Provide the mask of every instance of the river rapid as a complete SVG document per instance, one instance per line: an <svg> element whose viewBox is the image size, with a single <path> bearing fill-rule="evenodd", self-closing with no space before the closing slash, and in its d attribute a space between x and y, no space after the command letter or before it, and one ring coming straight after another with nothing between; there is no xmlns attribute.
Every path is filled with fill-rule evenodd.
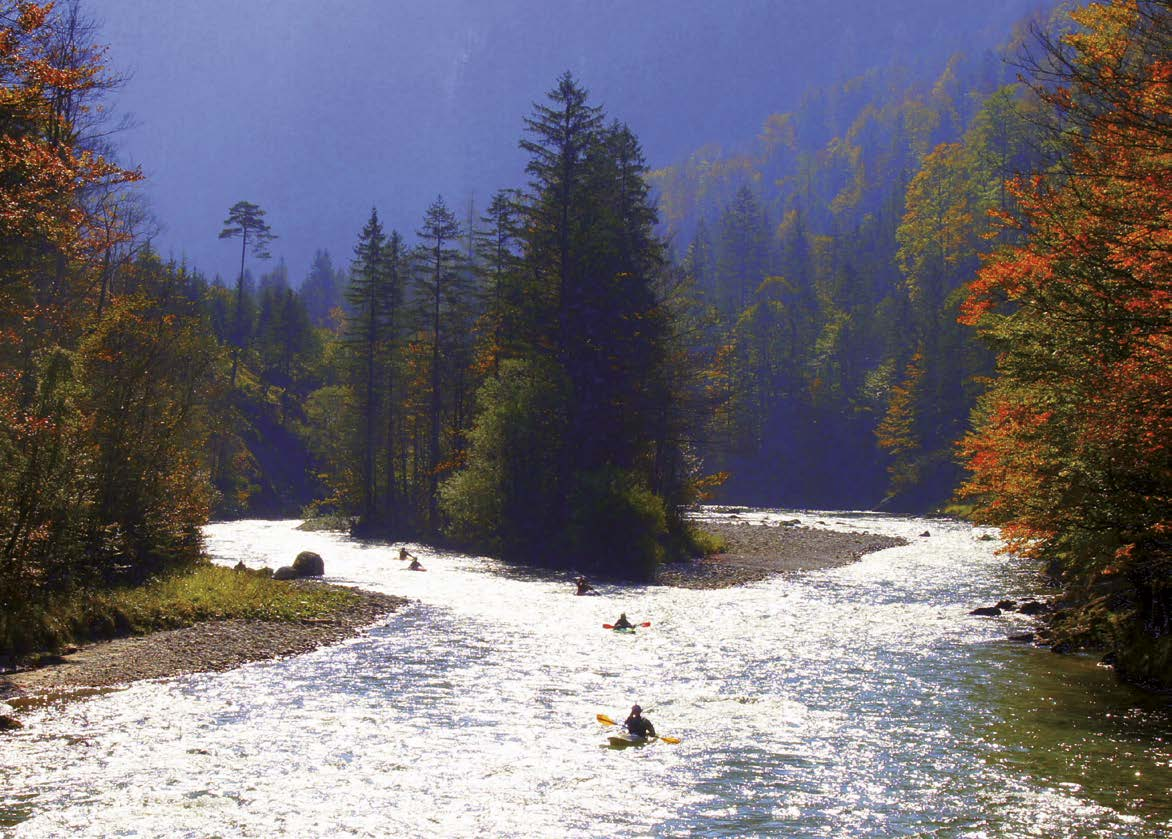
<svg viewBox="0 0 1172 839"><path fill-rule="evenodd" d="M758 511L741 519L801 518L802 523L904 536L910 544L870 554L854 565L721 590L601 585L599 597L575 597L567 575L514 572L491 560L411 546L428 572L410 572L395 558L398 546L294 530L296 522L244 521L210 525L207 549L220 563L279 566L304 549L323 555L329 580L407 596L413 602L357 639L295 658L150 683L27 712L24 729L0 738L0 833L23 837L192 836L709 836L864 837L1172 836L1172 721L1168 701L1120 686L1091 659L1063 657L1004 639L1029 627L1024 617L969 617L974 606L1043 594L1034 574L995 553L986 532L958 522L859 514ZM620 720L637 701L660 732L682 741L610 750L598 712ZM628 636L602 629L621 612L653 626Z"/></svg>

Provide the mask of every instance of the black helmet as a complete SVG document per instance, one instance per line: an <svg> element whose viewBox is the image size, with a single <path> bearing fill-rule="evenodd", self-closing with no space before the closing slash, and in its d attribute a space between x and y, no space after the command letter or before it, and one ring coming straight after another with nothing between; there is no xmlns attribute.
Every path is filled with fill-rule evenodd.
<svg viewBox="0 0 1172 839"><path fill-rule="evenodd" d="M632 714L641 714L642 710L640 706L636 704L631 709Z"/></svg>

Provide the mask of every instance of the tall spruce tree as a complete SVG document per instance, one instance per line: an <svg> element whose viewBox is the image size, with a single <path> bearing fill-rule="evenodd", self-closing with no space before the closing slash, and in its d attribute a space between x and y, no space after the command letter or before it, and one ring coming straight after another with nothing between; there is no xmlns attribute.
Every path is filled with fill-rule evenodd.
<svg viewBox="0 0 1172 839"><path fill-rule="evenodd" d="M445 396L445 367L455 353L450 352L459 337L453 315L467 303L468 285L461 269L463 261L458 246L461 234L461 227L456 217L440 195L426 211L423 224L417 234L420 240L416 253L417 270L414 276L423 329L430 347L430 392L428 402L428 434L426 460L426 528L435 533L439 527L438 490L439 474L444 456L441 435Z"/></svg>
<svg viewBox="0 0 1172 839"><path fill-rule="evenodd" d="M345 336L350 350L351 383L355 391L361 453L358 472L358 503L363 522L368 526L373 523L378 503L376 463L379 408L381 403L380 382L381 365L380 346L384 338L385 322L383 301L387 276L384 252L385 234L376 209L373 208L355 246L350 285L345 296L352 312Z"/></svg>
<svg viewBox="0 0 1172 839"><path fill-rule="evenodd" d="M520 272L522 264L519 255L520 213L517 191L500 189L493 197L474 235L474 252L485 308L484 337L481 348L480 368L496 374L502 355L515 355L519 349L506 347L505 340L506 334L516 340L519 331L517 326L524 318L525 296L522 292Z"/></svg>
<svg viewBox="0 0 1172 839"><path fill-rule="evenodd" d="M400 502L407 495L406 476L406 446L403 440L403 411L399 408L403 398L400 385L400 347L404 318L404 285L407 272L407 258L402 238L397 231L392 230L387 238L383 251L384 282L379 297L383 318L382 354L384 365L386 446L384 474L385 478L384 506L381 518L386 529L393 533L404 526L400 513L405 507Z"/></svg>
<svg viewBox="0 0 1172 839"><path fill-rule="evenodd" d="M466 467L444 486L444 501L456 534L504 552L508 558L545 563L603 566L613 573L647 578L663 554L668 525L665 478L682 470L662 468L671 459L661 450L678 442L663 420L674 398L667 373L668 313L662 299L663 248L652 232L657 217L648 197L643 156L631 131L618 123L605 128L602 110L589 104L586 91L565 73L527 121L522 148L529 152L530 193L522 201L522 266L518 276L523 315L504 329L504 340L519 356L502 365L499 380L490 380L479 394L479 417Z"/></svg>

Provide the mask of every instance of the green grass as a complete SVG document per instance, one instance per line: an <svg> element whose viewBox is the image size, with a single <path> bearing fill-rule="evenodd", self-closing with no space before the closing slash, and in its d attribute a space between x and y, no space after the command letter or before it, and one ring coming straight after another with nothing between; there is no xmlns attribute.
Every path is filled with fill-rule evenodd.
<svg viewBox="0 0 1172 839"><path fill-rule="evenodd" d="M713 534L693 526L688 526L687 535L690 551L693 556L706 556L726 551L727 543L723 537Z"/></svg>
<svg viewBox="0 0 1172 839"><path fill-rule="evenodd" d="M68 644L190 625L205 620L250 619L293 621L326 617L357 600L355 593L331 586L285 582L206 563L202 563L152 579L142 586L97 590L88 589L52 596L41 602L25 603L16 608L0 611L0 654L23 656L33 653L56 651Z"/></svg>

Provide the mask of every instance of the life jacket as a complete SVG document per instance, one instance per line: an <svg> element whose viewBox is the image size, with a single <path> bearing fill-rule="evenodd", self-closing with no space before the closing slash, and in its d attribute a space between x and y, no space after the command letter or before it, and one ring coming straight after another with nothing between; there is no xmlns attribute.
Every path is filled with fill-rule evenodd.
<svg viewBox="0 0 1172 839"><path fill-rule="evenodd" d="M628 731L635 736L645 737L654 732L654 728L648 720L640 716L641 717L630 717L626 720L625 725Z"/></svg>

